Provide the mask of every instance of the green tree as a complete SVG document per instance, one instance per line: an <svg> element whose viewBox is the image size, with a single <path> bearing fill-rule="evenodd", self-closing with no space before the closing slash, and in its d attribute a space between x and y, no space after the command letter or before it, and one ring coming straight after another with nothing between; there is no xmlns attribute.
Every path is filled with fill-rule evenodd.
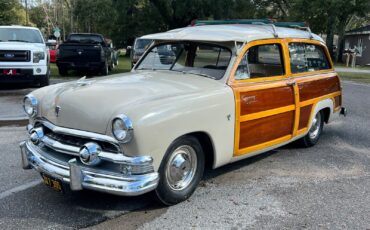
<svg viewBox="0 0 370 230"><path fill-rule="evenodd" d="M116 14L117 10L113 8L113 4L112 0L93 0L95 1L87 0L75 0L75 4L73 13L76 20L77 28L79 32L90 32L88 33L96 32L104 34L106 36L111 36L114 29L114 24L116 20Z"/></svg>
<svg viewBox="0 0 370 230"><path fill-rule="evenodd" d="M25 11L21 4L16 0L0 0L0 25L4 25L19 24L24 25L26 22L26 18Z"/></svg>
<svg viewBox="0 0 370 230"><path fill-rule="evenodd" d="M42 28L47 28L46 15L42 6L40 5L35 7L30 8L29 13L29 18L32 23L37 27L41 29Z"/></svg>

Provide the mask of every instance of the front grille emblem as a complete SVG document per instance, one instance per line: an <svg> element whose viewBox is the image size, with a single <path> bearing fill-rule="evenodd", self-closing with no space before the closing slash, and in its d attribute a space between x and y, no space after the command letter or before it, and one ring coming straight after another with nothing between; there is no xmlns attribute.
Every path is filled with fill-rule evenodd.
<svg viewBox="0 0 370 230"><path fill-rule="evenodd" d="M56 106L55 109L55 113L56 117L58 117L61 110L61 107L60 106Z"/></svg>
<svg viewBox="0 0 370 230"><path fill-rule="evenodd" d="M11 53L8 53L4 54L4 57L7 58L14 58L15 56L15 55Z"/></svg>

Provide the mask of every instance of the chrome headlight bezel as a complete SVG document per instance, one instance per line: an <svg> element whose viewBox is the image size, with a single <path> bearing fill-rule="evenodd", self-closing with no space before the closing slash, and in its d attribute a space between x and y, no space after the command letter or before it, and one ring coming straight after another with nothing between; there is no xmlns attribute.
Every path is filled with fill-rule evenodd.
<svg viewBox="0 0 370 230"><path fill-rule="evenodd" d="M33 53L33 63L39 63L41 59L42 60L45 60L45 52L43 51L36 51L34 52Z"/></svg>
<svg viewBox="0 0 370 230"><path fill-rule="evenodd" d="M134 133L133 125L131 119L127 116L123 114L121 114L117 116L112 120L112 133L115 138L121 143L127 143L131 141L133 137L133 131Z"/></svg>
<svg viewBox="0 0 370 230"><path fill-rule="evenodd" d="M26 95L23 100L23 108L26 114L30 117L36 117L38 108L38 102L37 98L32 95Z"/></svg>

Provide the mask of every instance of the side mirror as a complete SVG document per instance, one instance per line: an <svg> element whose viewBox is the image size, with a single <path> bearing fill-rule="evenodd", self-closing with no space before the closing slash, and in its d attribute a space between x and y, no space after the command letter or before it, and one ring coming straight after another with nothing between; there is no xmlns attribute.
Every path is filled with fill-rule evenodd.
<svg viewBox="0 0 370 230"><path fill-rule="evenodd" d="M127 50L131 50L132 48L132 46L127 46Z"/></svg>

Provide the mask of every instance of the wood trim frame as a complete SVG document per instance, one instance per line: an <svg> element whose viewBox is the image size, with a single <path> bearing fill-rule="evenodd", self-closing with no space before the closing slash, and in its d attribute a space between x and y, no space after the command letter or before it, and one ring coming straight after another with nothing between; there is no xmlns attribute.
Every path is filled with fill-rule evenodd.
<svg viewBox="0 0 370 230"><path fill-rule="evenodd" d="M337 76L333 68L333 63L331 59L327 48L322 42L308 39L269 39L250 42L245 45L237 57L232 68L227 84L233 89L235 99L236 107L234 150L234 156L238 156L258 151L277 145L288 142L294 137L306 134L308 131L308 127L300 127L300 112L302 107L311 106L310 114L307 126L308 126L314 115L314 109L319 101L327 99L331 99L335 105L335 97L341 96L342 92L340 87L339 91L304 101L300 101L299 85L295 84L299 77L300 79L299 83L317 80L334 75ZM245 53L250 47L264 44L280 44L282 48L282 53L284 61L284 76L276 76L250 79L240 80L235 80L235 73ZM275 115L288 112L294 110L295 110L295 116L292 135L288 135L263 143L241 149L239 148L240 130L240 122L250 121ZM279 87L289 82L293 83L294 93L294 105L290 105L275 109L272 109L245 115L241 116L240 101L241 96L240 94L241 88L248 87L248 91L259 90L270 88ZM327 70L316 71L304 73L292 74L291 72L289 46L287 45L291 42L299 42L313 44L323 47L331 68Z"/></svg>

